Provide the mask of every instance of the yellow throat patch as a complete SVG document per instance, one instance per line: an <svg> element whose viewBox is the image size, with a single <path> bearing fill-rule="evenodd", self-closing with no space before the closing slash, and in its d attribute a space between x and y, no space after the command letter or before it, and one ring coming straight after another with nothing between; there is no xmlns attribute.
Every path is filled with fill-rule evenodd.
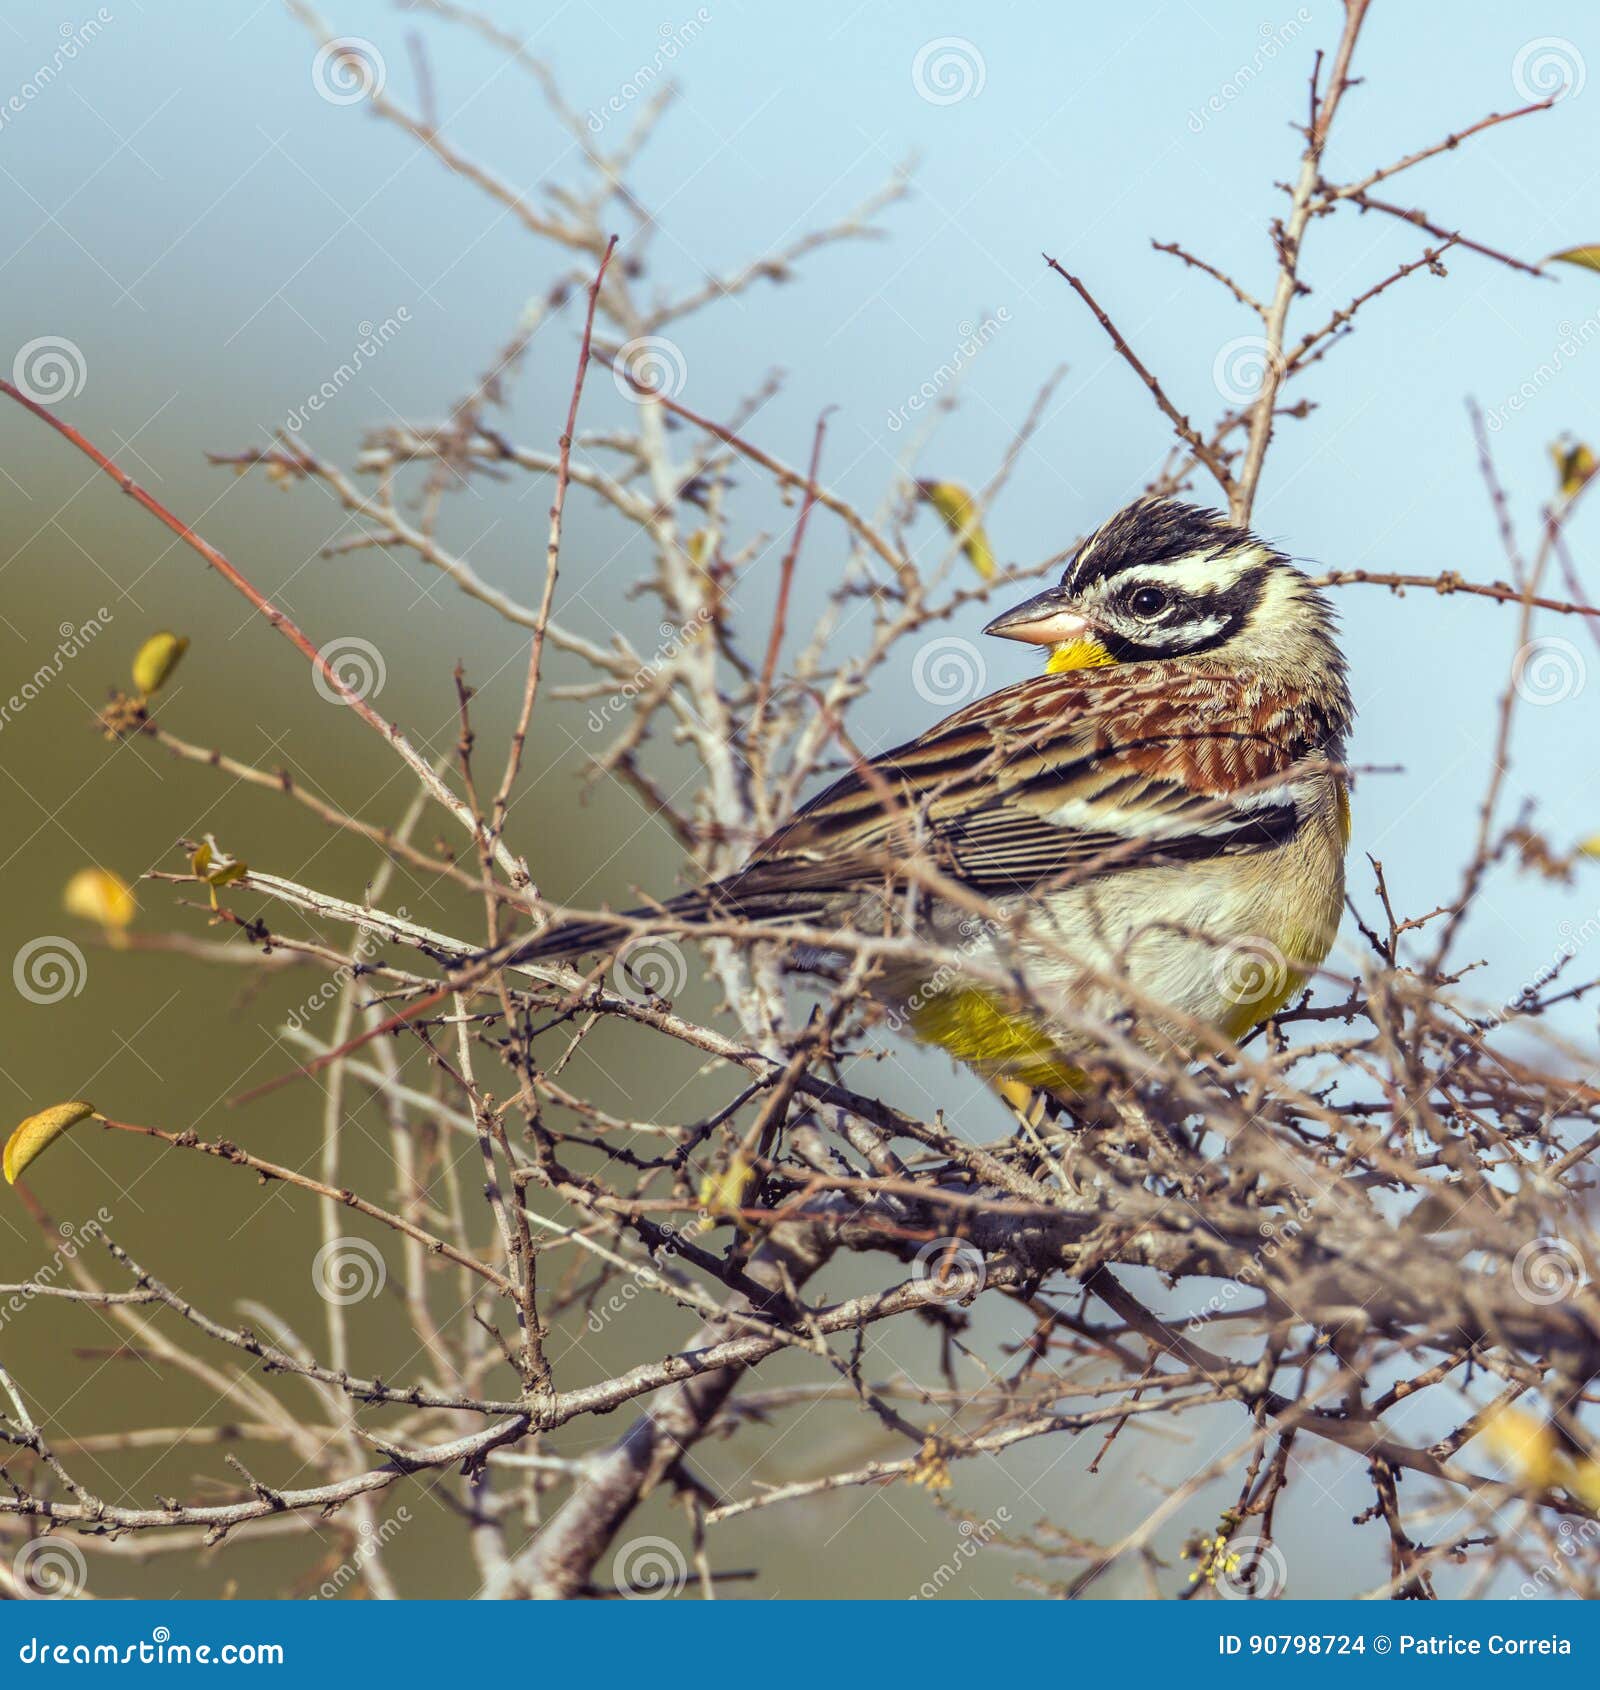
<svg viewBox="0 0 1600 1690"><path fill-rule="evenodd" d="M1113 666L1116 660L1097 638L1087 636L1082 638L1053 646L1046 663L1046 673L1055 674L1080 669Z"/></svg>

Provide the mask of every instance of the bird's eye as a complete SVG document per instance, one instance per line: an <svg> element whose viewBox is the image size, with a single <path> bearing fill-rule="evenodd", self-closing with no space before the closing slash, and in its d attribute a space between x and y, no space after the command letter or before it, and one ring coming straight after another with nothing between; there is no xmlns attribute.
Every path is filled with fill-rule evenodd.
<svg viewBox="0 0 1600 1690"><path fill-rule="evenodd" d="M1153 618L1166 609L1170 601L1168 593L1159 587L1145 586L1136 590L1129 599L1129 605L1133 613L1143 618Z"/></svg>

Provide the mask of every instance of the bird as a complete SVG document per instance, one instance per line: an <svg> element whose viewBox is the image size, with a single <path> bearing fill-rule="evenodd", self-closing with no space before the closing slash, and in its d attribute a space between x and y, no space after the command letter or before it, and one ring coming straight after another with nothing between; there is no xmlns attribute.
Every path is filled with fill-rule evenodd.
<svg viewBox="0 0 1600 1690"><path fill-rule="evenodd" d="M1143 496L1108 518L1074 552L1059 582L991 620L984 633L1045 648L1044 672L981 697L894 750L859 761L760 843L738 871L623 919L568 920L523 941L504 961L567 959L627 946L645 921L748 923L781 939L785 927L916 939L923 948L883 956L868 989L892 1023L978 1072L1012 1100L1032 1093L1069 1101L1091 1085L1086 1066L1117 1029L1137 1051L1193 1044L1197 1026L1235 1041L1285 1004L1330 951L1341 917L1350 814L1344 758L1354 712L1333 609L1291 557L1221 513L1171 498Z"/></svg>

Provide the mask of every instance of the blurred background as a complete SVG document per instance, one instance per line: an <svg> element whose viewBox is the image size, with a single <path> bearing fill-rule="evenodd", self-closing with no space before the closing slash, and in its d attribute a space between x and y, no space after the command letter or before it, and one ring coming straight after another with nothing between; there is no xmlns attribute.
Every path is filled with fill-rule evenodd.
<svg viewBox="0 0 1600 1690"><path fill-rule="evenodd" d="M679 88L634 179L658 219L650 282L673 297L840 219L914 159L913 192L883 215L887 239L847 241L671 327L686 405L720 418L783 372L747 433L790 463L804 463L817 413L832 405L826 481L872 511L915 440L917 473L980 484L993 474L1049 372L1067 367L988 527L1001 560L1026 565L1057 551L1139 491L1168 449L1155 407L1041 251L1081 273L1185 411L1209 419L1231 395L1233 343L1255 324L1215 283L1150 247L1174 239L1264 292L1273 280L1268 227L1296 164L1312 54L1338 38L1338 5L977 6L804 8L569 3L537 23L508 0L488 4L595 127L626 124L662 79ZM513 213L318 73L315 35L277 2L198 7L162 0L78 12L17 0L0 12L0 364L30 348L61 376L54 407L228 554L320 643L359 636L380 655L379 709L437 756L458 733L452 665L465 664L483 742L501 746L522 688L520 635L411 555L320 555L353 527L326 492L208 466L205 454L263 447L289 422L320 456L348 465L369 426L444 419L558 271ZM313 688L306 665L187 551L31 417L0 406L0 699L51 668L0 720L0 961L49 935L71 939L84 963L56 1002L5 987L0 1086L10 1119L76 1095L123 1119L238 1138L269 1158L315 1167L321 1103L304 1087L226 1113L223 1099L299 1061L280 1025L320 984L308 969L271 978L136 948L160 931L223 943L189 888L142 884L133 949L111 950L60 910L62 884L87 864L128 878L183 866L175 842L208 833L252 863L360 901L375 858L273 795L95 731L93 716L147 634L168 626L194 642L160 710L171 732L296 779L377 824L397 821L412 789L378 739ZM1316 409L1279 427L1255 526L1316 567L1507 576L1465 409L1476 398L1525 544L1556 485L1551 443L1600 433L1600 275L1563 267L1537 280L1460 249L1366 307L1350 340L1297 385ZM1374 6L1325 173L1357 177L1485 116L1569 87L1554 110L1491 130L1393 185L1439 224L1529 261L1600 237L1592 118L1600 92L1600 31L1578 0L1511 8ZM1382 858L1397 910L1419 915L1448 897L1471 842L1516 639L1514 607L1350 587L1337 594L1360 712L1351 890L1371 910L1366 852ZM253 1295L317 1338L313 1205L145 1142L83 1129L28 1176L56 1229L96 1215L141 1264L221 1317ZM328 28L369 45L393 100L432 103L449 142L536 205L578 178L578 152L529 77L472 30L375 0L327 0ZM511 833L549 896L589 906L675 885L683 853L631 796L580 780L599 745L583 706L543 700ZM909 1596L964 1542L954 1520L905 1487L847 1492L725 1529L718 1564L760 1568L735 1594ZM207 1418L214 1393L157 1365L102 1314L40 1300L0 1326L0 1352L42 1424L62 1439ZM955 1504L1018 1532L1042 1517L1093 1539L1240 1436L1238 1417L1217 1416L1178 1450L1129 1430L1091 1474L1098 1436L960 1470ZM1600 830L1600 686L1588 627L1546 620L1554 681L1520 714L1505 799L1562 851ZM1600 930L1600 869L1564 883L1500 872L1471 939L1494 1004ZM1342 1593L1385 1576L1384 1528L1328 1534L1371 1500L1360 1464L1318 1452L1278 1525L1292 1596ZM556 614L575 633L657 647L657 607L626 594L639 566L615 522L573 490ZM486 582L530 603L542 584L549 483L523 477L454 494L444 531ZM315 1556L283 1536L193 1555L94 1558L100 1594L265 1594L301 1585ZM841 1409L778 1423L760 1444L710 1447L703 1467L729 1487L822 1473L883 1451L866 1417ZM1425 246L1407 224L1350 214L1313 226L1297 323L1311 328ZM539 332L498 424L513 441L553 450L571 386L580 317L568 310ZM647 1073L615 1042L585 1061L584 1084L605 1105L678 1119L712 1095L679 1049L654 1047ZM410 1594L471 1595L477 1583L454 1523L418 1484L388 1558ZM236 1483L212 1449L77 1459L101 1495L130 1501ZM682 1313L653 1299L596 1336L576 1329L555 1350L564 1383L685 1338ZM872 1084L983 1129L997 1105L938 1057L890 1046ZM852 723L869 750L909 736L942 713L914 683L907 652ZM404 874L389 896L419 922L471 936L482 930L473 900ZM807 544L791 625L804 629L835 578L843 531L820 518ZM407 1327L380 1298L362 1318L355 1365L387 1377L407 1367ZM0 1200L0 1280L24 1281L50 1252L13 1193ZM961 1555L944 1595L1016 1595L1012 1559ZM627 400L597 366L583 401L586 428L623 415ZM346 1164L358 1174L382 1126L353 1099ZM1029 671L1027 652L981 641L987 687ZM728 549L792 520L752 498ZM1173 1521L1165 1552L1232 1498L1216 1489ZM878 1358L932 1378L928 1352L892 1339ZM1577 571L1592 591L1594 513L1575 528ZM932 560L949 541L925 515L909 539ZM1562 1028L1592 1050L1593 1012L1580 1005ZM94 638L58 662L63 630L94 621ZM271 1452L248 1457L276 1485L295 1482ZM581 1428L570 1450L620 1433L617 1420ZM1132 1570L1105 1580L1106 1595L1143 1591ZM978 644L977 605L952 630ZM807 1376L780 1360L762 1385Z"/></svg>

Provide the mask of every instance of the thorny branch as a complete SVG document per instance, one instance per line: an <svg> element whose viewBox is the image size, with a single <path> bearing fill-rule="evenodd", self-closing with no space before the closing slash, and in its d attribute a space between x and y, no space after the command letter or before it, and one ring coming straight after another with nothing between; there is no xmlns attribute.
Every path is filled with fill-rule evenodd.
<svg viewBox="0 0 1600 1690"><path fill-rule="evenodd" d="M719 921L698 929L722 1005L697 1017L681 1006L689 933L666 913L631 919L625 961L579 970L500 963L516 925L576 915L540 894L517 797L529 737L563 697L603 701L608 744L593 759L666 821L702 873L729 869L851 745L846 717L894 653L973 602L1061 560L973 582L921 564L905 535L919 468L908 458L870 513L822 480L822 421L803 471L762 438L770 382L732 419L689 406L638 361L640 344L841 242L878 234L903 175L844 218L725 274L642 298L654 220L628 176L670 97L649 100L626 136L604 145L522 44L463 5L414 0L412 8L476 32L530 76L576 143L584 180L538 203L444 134L425 80L417 111L379 92L370 109L553 249L558 275L441 423L400 418L374 432L349 470L289 435L216 461L325 489L355 526L329 548L342 557L408 553L528 639L524 679L501 775L480 803L472 673L460 674L457 756L437 764L338 675L313 639L226 557L62 418L0 384L204 560L400 758L417 796L401 821L373 820L147 715L124 729L190 763L284 798L382 854L365 902L255 867L223 889L216 917L235 937L192 954L294 958L339 982L329 1033L288 1035L325 1099L319 1171L252 1150L248 1111L225 1134L104 1120L161 1156L191 1153L319 1207L326 1245L401 1263L389 1287L412 1338L388 1379L366 1358L383 1347L332 1299L325 1340L303 1339L259 1301L233 1326L106 1237L115 1283L72 1254L70 1280L0 1287L6 1296L115 1321L143 1357L212 1391L229 1423L80 1434L38 1424L9 1373L0 1433L13 1448L0 1520L74 1531L108 1556L163 1535L182 1550L322 1516L352 1544L372 1498L424 1482L463 1519L483 1595L591 1594L641 1502L670 1483L710 1556L727 1522L849 1488L915 1484L936 1498L966 1466L1038 1440L1086 1437L1086 1463L1154 1430L1205 1426L1210 1457L1101 1545L1048 1521L981 1540L1030 1560L1035 1586L1074 1596L1121 1572L1202 1596L1224 1580L1270 1595L1275 1523L1315 1446L1368 1475L1394 1596L1430 1596L1447 1562L1597 1594L1595 1555L1551 1552L1549 1521L1597 1519L1600 1474L1591 1426L1600 1326L1586 1194L1600 1123L1593 1057L1547 1015L1596 985L1564 979L1570 954L1508 993L1451 962L1486 882L1518 863L1570 875L1573 863L1501 812L1520 690L1508 683L1477 835L1457 893L1422 916L1397 913L1378 863L1362 967L1330 966L1245 1049L1205 1030L1149 1061L1115 1024L1094 1025L1106 1109L948 1119L878 1094L875 1059L894 1039L864 988L891 957L973 975L961 949ZM1203 469L1245 522L1261 485L1286 386L1348 339L1355 313L1457 248L1537 271L1370 190L1550 101L1484 118L1344 185L1323 174L1370 0L1346 0L1340 40L1316 70L1269 289L1254 289L1172 242L1160 248L1224 286L1262 331L1260 392L1204 428L1186 417L1077 274L1049 258L1144 384L1177 444L1151 490L1176 491ZM569 493L626 525L665 633L655 654L590 640L555 618ZM797 1407L854 1416L896 1452L723 1495L696 1467L695 1446ZM452 489L502 477L552 486L542 586L529 604L487 583L445 535ZM1313 222L1347 207L1408 218L1436 243L1291 341ZM226 1494L131 1505L95 1496L72 1471L90 1453L222 1443L322 1473L319 1482L275 1485L241 1465ZM1591 604L1542 591L1581 498L1552 504L1528 564L1496 489L1510 579L1337 570L1322 579L1514 603L1522 652L1538 614L1593 617ZM494 418L536 335L554 335L571 298L586 306L556 446L510 440ZM687 1055L706 1105L601 1102L580 1059L624 1039L634 1072ZM384 1120L392 1178L372 1197L346 1183L337 1139L348 1094ZM422 874L483 913L485 933L446 932L383 906L389 875ZM798 641L790 613L809 526L846 547L842 563L805 562L824 608ZM600 362L630 402L624 426L577 426L590 362ZM789 948L833 938L846 968L795 1003ZM1001 932L1009 920L913 853L899 869ZM812 1384L740 1396L743 1376L782 1352L814 1369ZM556 1334L613 1325L632 1364L582 1362ZM874 1340L891 1323L930 1347L940 1383L915 1377ZM1195 1580L1175 1585L1158 1535L1190 1524ZM429 807L450 816L467 851L412 842ZM598 1452L591 1419L626 1407L640 1417ZM993 472L987 507L1034 432L1037 407ZM584 678L542 687L546 645ZM1196 1500L1219 1481L1237 1481L1220 1521ZM361 1575L374 1595L399 1593L381 1555ZM818 1289L841 1258L855 1263L849 1294ZM664 1314L693 1318L675 1345L659 1336ZM309 7L290 4L321 42L335 40Z"/></svg>

